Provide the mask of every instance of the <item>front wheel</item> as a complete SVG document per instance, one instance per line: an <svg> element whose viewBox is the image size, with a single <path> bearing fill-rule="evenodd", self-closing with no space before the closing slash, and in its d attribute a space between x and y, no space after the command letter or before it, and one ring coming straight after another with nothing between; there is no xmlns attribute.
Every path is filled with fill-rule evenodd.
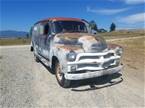
<svg viewBox="0 0 145 108"><path fill-rule="evenodd" d="M66 88L70 87L71 83L71 81L66 79L65 80L64 73L61 72L61 67L59 62L57 60L55 63L55 70L54 68L55 72L56 78L58 82L61 87Z"/></svg>

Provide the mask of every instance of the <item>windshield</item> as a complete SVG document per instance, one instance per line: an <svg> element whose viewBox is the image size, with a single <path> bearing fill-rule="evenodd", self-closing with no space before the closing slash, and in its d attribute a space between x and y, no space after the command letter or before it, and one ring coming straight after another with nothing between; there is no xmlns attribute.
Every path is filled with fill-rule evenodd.
<svg viewBox="0 0 145 108"><path fill-rule="evenodd" d="M74 32L85 33L89 32L87 30L86 24L85 26L85 23L76 21L56 21L55 23L54 21L55 28L55 32L58 33L65 33L70 32L68 33Z"/></svg>

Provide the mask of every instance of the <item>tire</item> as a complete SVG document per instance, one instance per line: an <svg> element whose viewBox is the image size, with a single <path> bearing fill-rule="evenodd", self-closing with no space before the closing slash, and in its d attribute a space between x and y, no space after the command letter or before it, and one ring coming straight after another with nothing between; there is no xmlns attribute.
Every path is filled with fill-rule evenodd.
<svg viewBox="0 0 145 108"><path fill-rule="evenodd" d="M61 72L60 64L57 60L55 63L55 67L54 65L55 68L54 68L57 81L61 87L65 88L69 88L71 84L71 81L66 79L65 80L64 73Z"/></svg>
<svg viewBox="0 0 145 108"><path fill-rule="evenodd" d="M31 44L30 51L33 52L34 50L33 46L34 46L33 42L31 40Z"/></svg>
<svg viewBox="0 0 145 108"><path fill-rule="evenodd" d="M30 47L30 48L31 53L32 52L34 51L33 46Z"/></svg>
<svg viewBox="0 0 145 108"><path fill-rule="evenodd" d="M38 63L40 62L40 60L38 56L37 57L37 53L35 47L36 46L33 47L34 53L33 51L34 56L34 60Z"/></svg>

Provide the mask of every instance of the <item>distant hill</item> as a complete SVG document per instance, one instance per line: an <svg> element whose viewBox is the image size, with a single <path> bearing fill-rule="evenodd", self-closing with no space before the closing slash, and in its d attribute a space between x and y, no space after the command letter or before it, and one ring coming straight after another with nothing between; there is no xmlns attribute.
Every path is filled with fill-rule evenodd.
<svg viewBox="0 0 145 108"><path fill-rule="evenodd" d="M10 30L6 30L4 31L0 31L0 38L26 38L28 33L29 32L19 31Z"/></svg>

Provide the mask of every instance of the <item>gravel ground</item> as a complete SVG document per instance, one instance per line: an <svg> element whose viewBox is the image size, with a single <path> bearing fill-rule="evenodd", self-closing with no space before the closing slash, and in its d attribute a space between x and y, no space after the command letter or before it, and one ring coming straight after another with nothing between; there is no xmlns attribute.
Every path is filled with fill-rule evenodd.
<svg viewBox="0 0 145 108"><path fill-rule="evenodd" d="M141 108L145 107L144 97L145 97L144 90L145 92L144 85L144 76L145 78L144 63L145 51L144 47L145 41L144 43L144 38L139 38L141 39L136 39L124 41L119 41L113 42L119 44L124 47L124 51L123 64L124 64L123 75L117 74L110 76L108 76L80 81L76 81L72 83L72 87L67 89L61 88L57 83L55 76L49 72L51 70L46 67L41 63L36 63L34 60L33 53L30 52L28 47L4 48L0 48L0 108L26 108L35 107L39 108L50 107L61 107L66 108L70 107L86 108L97 107L101 108L112 107L117 108L121 107L136 108ZM135 43L140 41L140 44Z"/></svg>

